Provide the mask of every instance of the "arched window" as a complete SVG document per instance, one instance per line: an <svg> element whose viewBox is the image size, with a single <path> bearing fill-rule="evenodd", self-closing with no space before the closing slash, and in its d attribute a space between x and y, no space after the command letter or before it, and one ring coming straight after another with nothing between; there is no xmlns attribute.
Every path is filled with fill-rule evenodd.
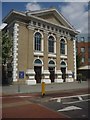
<svg viewBox="0 0 90 120"><path fill-rule="evenodd" d="M54 37L52 36L50 36L48 40L48 51L54 53Z"/></svg>
<svg viewBox="0 0 90 120"><path fill-rule="evenodd" d="M65 54L65 43L64 39L61 39L60 44L60 52L61 54Z"/></svg>
<svg viewBox="0 0 90 120"><path fill-rule="evenodd" d="M34 65L39 66L37 65L41 66L42 64L41 60L40 59L36 59L34 62Z"/></svg>
<svg viewBox="0 0 90 120"><path fill-rule="evenodd" d="M52 60L49 61L49 66L54 67L55 67L55 62Z"/></svg>
<svg viewBox="0 0 90 120"><path fill-rule="evenodd" d="M41 41L42 37L40 33L38 32L36 32L35 35L35 50L40 51L41 51Z"/></svg>

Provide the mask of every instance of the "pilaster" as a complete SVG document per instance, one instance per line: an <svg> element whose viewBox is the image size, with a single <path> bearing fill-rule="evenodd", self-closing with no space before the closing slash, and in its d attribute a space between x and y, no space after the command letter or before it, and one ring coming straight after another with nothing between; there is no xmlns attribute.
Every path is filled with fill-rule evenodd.
<svg viewBox="0 0 90 120"><path fill-rule="evenodd" d="M49 75L50 77L50 73L48 69L48 33L45 32L44 35L44 61L43 59L44 63L44 69L42 74L43 76L43 78L41 82L45 81L43 82L47 83L51 83L51 81Z"/></svg>
<svg viewBox="0 0 90 120"><path fill-rule="evenodd" d="M13 38L13 80L14 82L17 81L17 76L18 76L17 72L18 68L17 65L18 67L18 44L19 30L19 24L17 23L14 24Z"/></svg>
<svg viewBox="0 0 90 120"><path fill-rule="evenodd" d="M63 82L62 75L62 73L60 69L60 36L57 36L56 43L56 66L55 77L56 75L55 81L56 83L60 83Z"/></svg>
<svg viewBox="0 0 90 120"><path fill-rule="evenodd" d="M26 79L26 84L31 85L37 84L36 83L35 76L34 65L33 60L34 62L34 49L33 51L34 47L33 49L34 43L34 38L33 34L34 34L33 30L28 26L28 68L26 72L26 74L28 77L27 81Z"/></svg>

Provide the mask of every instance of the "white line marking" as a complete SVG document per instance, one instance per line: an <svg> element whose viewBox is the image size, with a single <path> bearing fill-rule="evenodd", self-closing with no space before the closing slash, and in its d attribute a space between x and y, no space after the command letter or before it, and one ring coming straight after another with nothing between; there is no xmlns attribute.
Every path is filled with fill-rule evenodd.
<svg viewBox="0 0 90 120"><path fill-rule="evenodd" d="M61 99L57 99L57 102L61 102Z"/></svg>
<svg viewBox="0 0 90 120"><path fill-rule="evenodd" d="M86 99L88 100L77 101L71 102L63 102L63 104L70 104L82 102L90 101L90 99Z"/></svg>
<svg viewBox="0 0 90 120"><path fill-rule="evenodd" d="M66 98L79 97L80 96L81 97L85 96L89 96L90 94L85 94L83 95L78 95L72 96L60 97L52 98L49 100L54 100L59 99Z"/></svg>
<svg viewBox="0 0 90 120"><path fill-rule="evenodd" d="M23 97L33 97L31 96L17 96L22 98Z"/></svg>
<svg viewBox="0 0 90 120"><path fill-rule="evenodd" d="M7 97L4 96L0 97L1 98L15 98L22 97L20 98L27 97L33 97L31 96L5 96Z"/></svg>
<svg viewBox="0 0 90 120"><path fill-rule="evenodd" d="M82 101L83 100L81 96L78 96L79 100Z"/></svg>
<svg viewBox="0 0 90 120"><path fill-rule="evenodd" d="M58 112L64 111L77 110L78 108L78 110L82 109L82 108L74 106L68 106L70 107L66 107L62 109L58 110Z"/></svg>

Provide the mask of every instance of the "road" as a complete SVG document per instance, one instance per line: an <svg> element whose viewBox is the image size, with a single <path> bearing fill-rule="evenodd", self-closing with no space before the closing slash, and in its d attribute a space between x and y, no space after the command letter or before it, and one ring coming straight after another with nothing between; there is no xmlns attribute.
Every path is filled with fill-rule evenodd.
<svg viewBox="0 0 90 120"><path fill-rule="evenodd" d="M84 95L78 95L65 97L61 97L51 98L49 102L47 102L43 103L43 105L51 109L55 110L55 111L63 114L70 118L74 118L72 119L77 118L89 118L88 112L89 113L88 109L90 102L90 95L86 94L82 94Z"/></svg>
<svg viewBox="0 0 90 120"><path fill-rule="evenodd" d="M29 93L28 94L24 93L15 94L11 95L3 95L2 100L2 117L5 118L66 118L63 120L68 120L68 118L72 118L74 120L75 117L80 118L85 118L85 120L87 120L88 114L88 103L90 103L89 98L90 100L90 95L88 98L88 93L87 89L82 89L84 90L74 90L62 91L58 91L55 93L47 93L43 98L40 93L33 94Z"/></svg>

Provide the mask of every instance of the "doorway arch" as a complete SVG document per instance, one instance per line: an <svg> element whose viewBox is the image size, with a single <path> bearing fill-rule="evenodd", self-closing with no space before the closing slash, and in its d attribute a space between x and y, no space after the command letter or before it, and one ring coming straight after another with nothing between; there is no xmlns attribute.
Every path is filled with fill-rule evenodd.
<svg viewBox="0 0 90 120"><path fill-rule="evenodd" d="M61 63L61 66L62 78L65 83L66 80L66 64L63 60Z"/></svg>
<svg viewBox="0 0 90 120"><path fill-rule="evenodd" d="M51 82L54 82L55 76L55 62L52 60L50 60L48 64L48 68L50 73L50 78Z"/></svg>
<svg viewBox="0 0 90 120"><path fill-rule="evenodd" d="M41 83L42 70L42 61L40 59L36 59L34 62L34 67L35 75L35 79L37 83Z"/></svg>

